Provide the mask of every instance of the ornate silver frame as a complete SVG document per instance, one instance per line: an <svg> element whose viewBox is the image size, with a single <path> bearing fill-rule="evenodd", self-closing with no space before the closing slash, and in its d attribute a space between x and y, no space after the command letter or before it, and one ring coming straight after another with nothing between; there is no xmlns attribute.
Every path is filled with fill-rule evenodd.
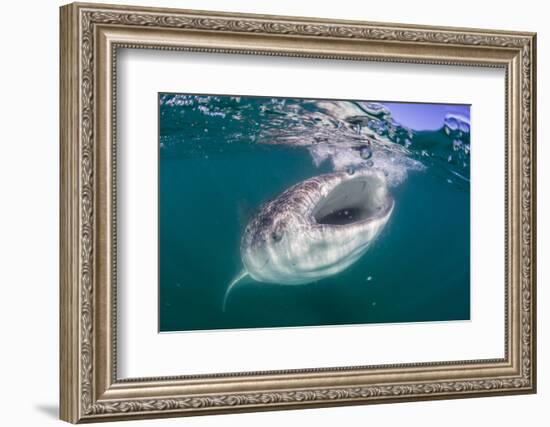
<svg viewBox="0 0 550 427"><path fill-rule="evenodd" d="M60 133L61 137L60 348L61 419L74 423L97 421L343 405L482 396L536 392L535 288L536 211L535 130L536 36L532 33L417 26L274 16L251 15L91 4L73 4L61 7L61 28ZM185 377L118 380L116 372L116 246L115 125L116 52L118 47L181 50L359 60L499 67L506 69L506 140L506 273L506 326L504 359L264 372Z"/></svg>

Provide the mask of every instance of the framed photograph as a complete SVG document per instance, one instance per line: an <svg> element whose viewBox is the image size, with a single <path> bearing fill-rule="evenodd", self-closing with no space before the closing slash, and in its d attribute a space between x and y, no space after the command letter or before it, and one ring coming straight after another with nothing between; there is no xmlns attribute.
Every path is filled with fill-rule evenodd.
<svg viewBox="0 0 550 427"><path fill-rule="evenodd" d="M61 418L71 423L526 393L536 392L536 331L535 34L529 33L72 3L61 8L61 213L60 354Z"/></svg>

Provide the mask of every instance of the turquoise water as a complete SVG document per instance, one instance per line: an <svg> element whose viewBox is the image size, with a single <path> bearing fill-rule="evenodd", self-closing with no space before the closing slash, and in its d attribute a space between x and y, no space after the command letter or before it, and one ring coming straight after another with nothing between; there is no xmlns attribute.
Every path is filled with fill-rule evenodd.
<svg viewBox="0 0 550 427"><path fill-rule="evenodd" d="M391 110L380 103L324 102L262 98L161 94L159 98L160 120L159 175L159 331L167 331L431 321L465 320L470 318L470 216L469 167L470 137L468 116L449 114L441 107L440 126L437 130L416 130L402 126L391 118ZM395 200L395 208L386 226L370 248L358 261L342 272L310 284L288 285L261 283L249 280L233 290L224 312L222 304L227 286L241 270L240 241L244 229L261 205L300 181L336 170L353 171L363 167L381 170L386 175L390 192ZM415 104L409 104L413 115Z"/></svg>

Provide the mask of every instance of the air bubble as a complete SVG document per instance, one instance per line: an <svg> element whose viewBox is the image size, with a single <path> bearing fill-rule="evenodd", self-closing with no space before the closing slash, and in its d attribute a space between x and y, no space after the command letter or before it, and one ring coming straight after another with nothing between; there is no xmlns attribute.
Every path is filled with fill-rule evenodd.
<svg viewBox="0 0 550 427"><path fill-rule="evenodd" d="M360 155L364 160L368 159L372 157L372 151L369 149L365 147L362 147L360 151Z"/></svg>
<svg viewBox="0 0 550 427"><path fill-rule="evenodd" d="M355 171L355 169L354 168L350 166L350 167L347 168L347 173L350 175L354 175Z"/></svg>

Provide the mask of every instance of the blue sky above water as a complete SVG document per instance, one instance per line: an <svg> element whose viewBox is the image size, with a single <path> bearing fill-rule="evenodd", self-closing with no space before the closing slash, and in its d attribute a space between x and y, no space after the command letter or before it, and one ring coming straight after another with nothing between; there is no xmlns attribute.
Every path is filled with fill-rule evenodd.
<svg viewBox="0 0 550 427"><path fill-rule="evenodd" d="M437 130L443 127L445 116L448 114L458 114L470 119L470 105L438 104L404 103L384 102L380 103L390 109L393 119L402 125L414 130Z"/></svg>

